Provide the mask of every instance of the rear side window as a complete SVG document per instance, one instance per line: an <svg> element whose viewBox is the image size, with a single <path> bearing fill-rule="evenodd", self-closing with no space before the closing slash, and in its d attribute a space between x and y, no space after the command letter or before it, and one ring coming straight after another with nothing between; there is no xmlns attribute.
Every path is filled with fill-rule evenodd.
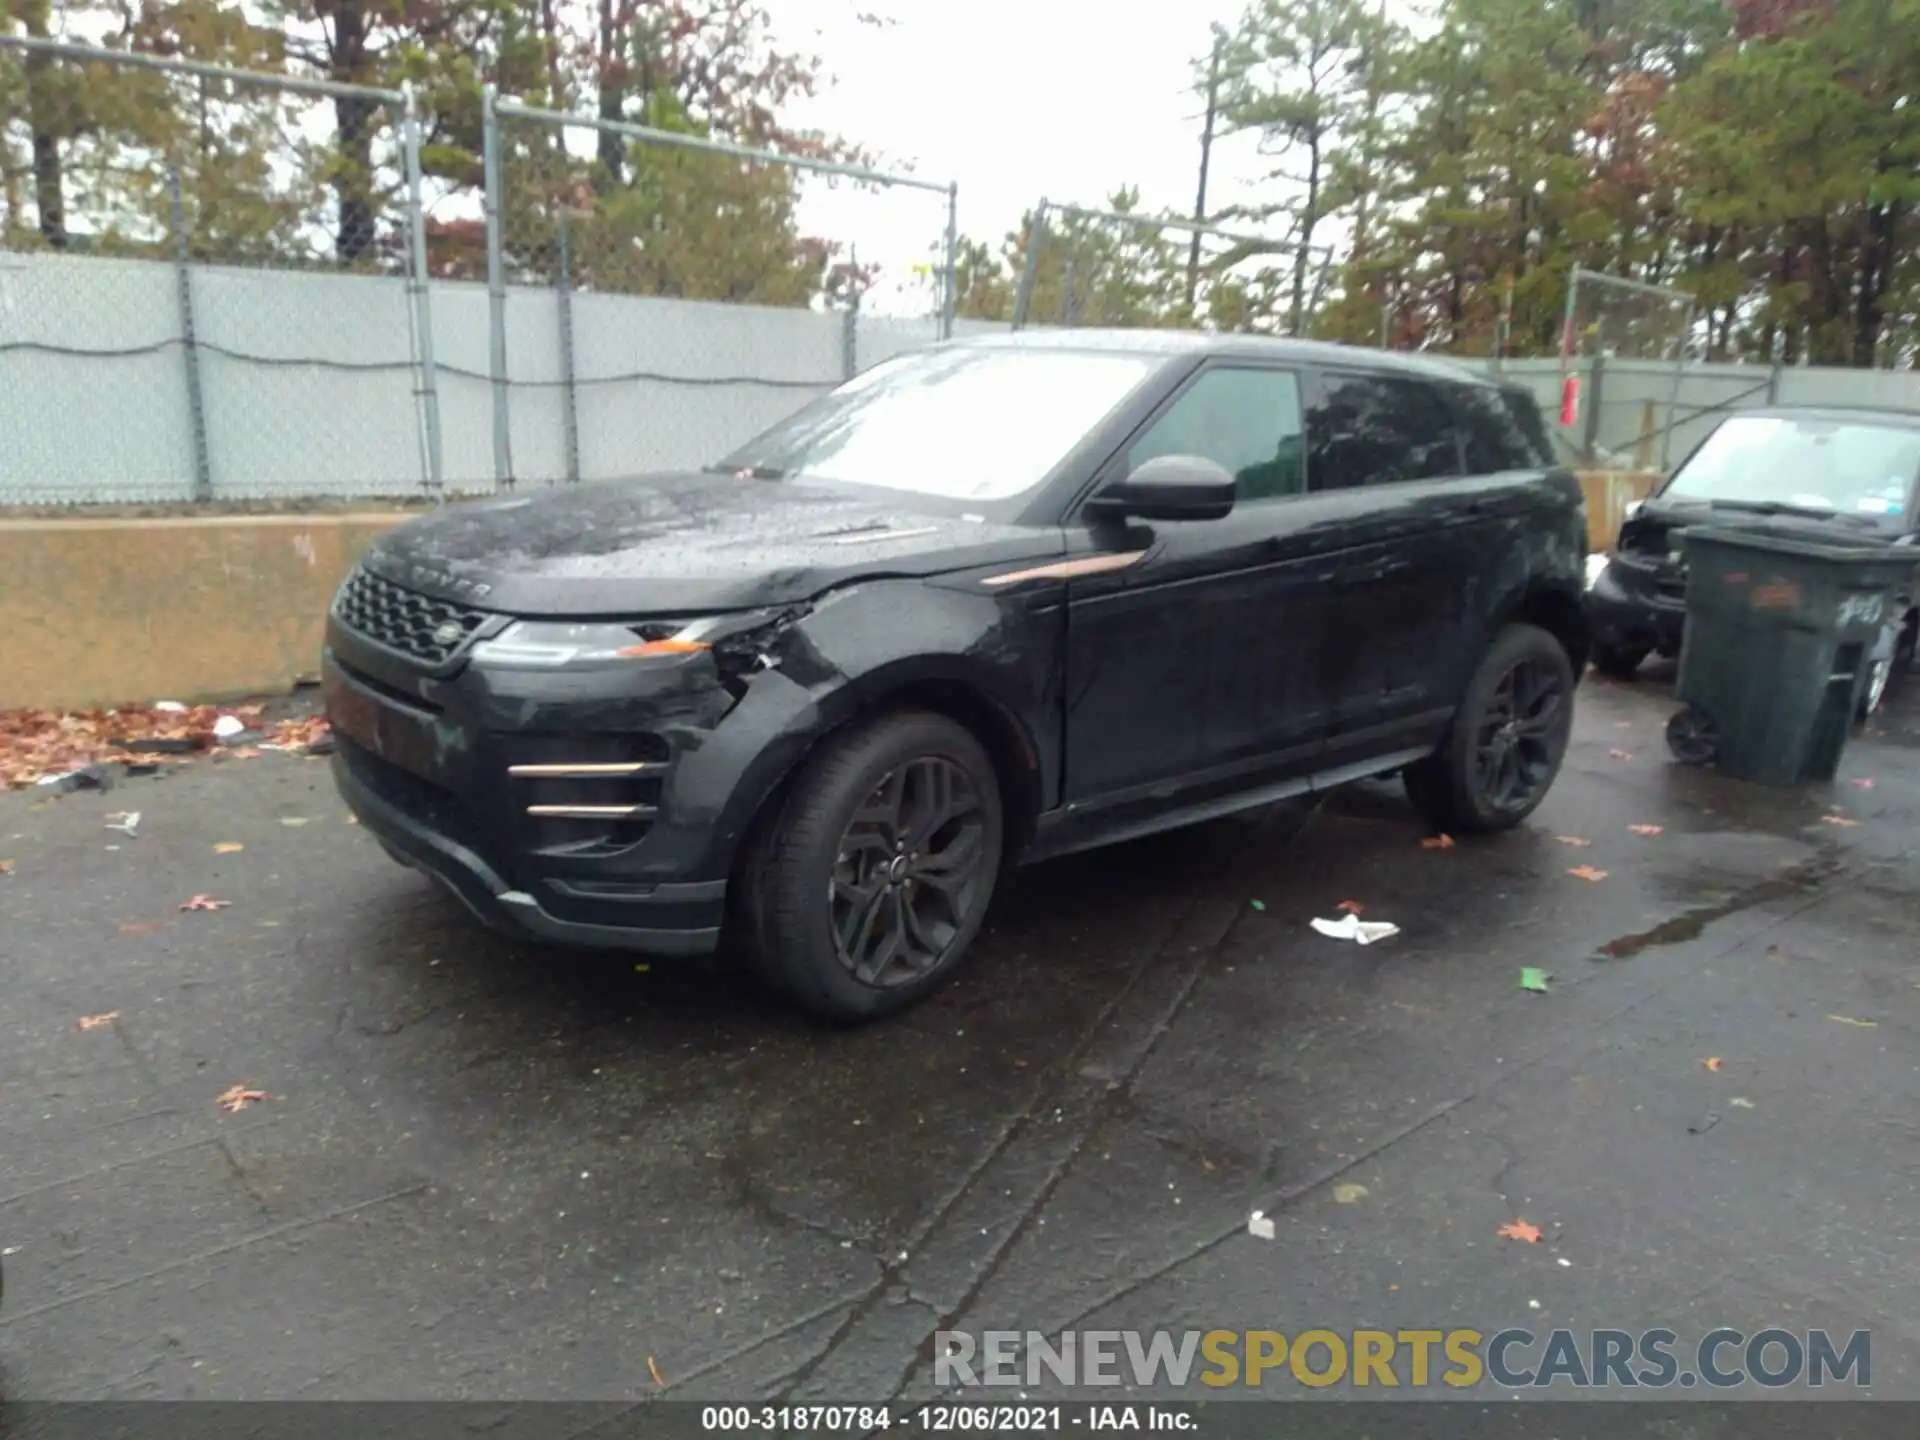
<svg viewBox="0 0 1920 1440"><path fill-rule="evenodd" d="M1480 386L1459 386L1453 393L1463 426L1467 469L1469 474L1488 474L1511 470L1531 469L1552 463L1549 457L1542 455L1522 416L1530 417L1537 431L1540 419L1530 396L1519 392ZM1539 444L1544 445L1546 439L1542 433Z"/></svg>
<svg viewBox="0 0 1920 1440"><path fill-rule="evenodd" d="M1556 462L1556 452L1534 396L1528 392L1514 387L1502 387L1500 394L1505 407L1533 448L1536 458L1530 463L1535 466L1553 466Z"/></svg>
<svg viewBox="0 0 1920 1440"><path fill-rule="evenodd" d="M1291 371L1217 366L1202 372L1154 422L1126 454L1129 472L1147 460L1166 455L1200 456L1214 461L1236 476L1238 501L1298 495L1305 489L1305 463L1299 378Z"/></svg>
<svg viewBox="0 0 1920 1440"><path fill-rule="evenodd" d="M1454 414L1438 389L1427 382L1376 375L1335 372L1323 376L1319 397L1307 414L1309 465L1315 491L1452 476L1462 473Z"/></svg>

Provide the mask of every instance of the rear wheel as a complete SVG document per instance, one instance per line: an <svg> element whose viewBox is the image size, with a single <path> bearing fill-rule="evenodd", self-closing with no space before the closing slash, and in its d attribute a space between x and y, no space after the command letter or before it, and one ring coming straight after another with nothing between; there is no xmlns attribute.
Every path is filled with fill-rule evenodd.
<svg viewBox="0 0 1920 1440"><path fill-rule="evenodd" d="M838 736L807 763L776 812L764 818L740 874L742 939L755 972L808 1011L845 1022L872 1019L905 1008L945 982L962 962L986 914L1003 856L1003 810L997 775L982 746L965 728L938 714L903 711Z"/></svg>
<svg viewBox="0 0 1920 1440"><path fill-rule="evenodd" d="M1603 674L1616 679L1631 679L1650 652L1651 646L1613 645L1597 642L1592 646L1591 657L1594 668Z"/></svg>
<svg viewBox="0 0 1920 1440"><path fill-rule="evenodd" d="M1445 744L1436 754L1404 771L1404 783L1413 804L1440 828L1461 833L1484 833L1510 828L1525 819L1544 800L1563 762L1571 732L1574 679L1571 663L1559 642L1545 630L1518 623L1504 628L1496 637L1474 675Z"/></svg>

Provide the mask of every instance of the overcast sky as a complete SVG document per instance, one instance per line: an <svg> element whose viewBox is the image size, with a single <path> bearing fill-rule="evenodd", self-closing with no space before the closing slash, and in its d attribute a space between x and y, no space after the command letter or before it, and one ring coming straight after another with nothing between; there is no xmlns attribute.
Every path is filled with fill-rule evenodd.
<svg viewBox="0 0 1920 1440"><path fill-rule="evenodd" d="M1211 22L1233 23L1244 0L855 0L768 0L776 29L787 45L822 53L833 81L819 98L796 110L792 120L854 139L929 178L959 181L961 230L996 243L1040 197L1100 207L1120 184L1138 185L1144 208L1191 212L1205 102L1193 89L1193 58L1208 50ZM943 201L931 195L834 194L810 183L802 218L820 234L858 244L860 256L896 273L923 257L944 223ZM1243 198L1260 162L1248 136L1217 146L1209 209ZM864 11L892 22L878 27L857 22Z"/></svg>

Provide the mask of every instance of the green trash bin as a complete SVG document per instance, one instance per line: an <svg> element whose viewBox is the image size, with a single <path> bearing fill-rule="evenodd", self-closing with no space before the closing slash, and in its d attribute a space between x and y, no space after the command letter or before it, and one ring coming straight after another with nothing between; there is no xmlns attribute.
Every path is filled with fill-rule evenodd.
<svg viewBox="0 0 1920 1440"><path fill-rule="evenodd" d="M1668 722L1667 740L1676 758L1691 764L1710 764L1730 777L1778 787L1833 778L1870 678L1870 658L1893 612L1893 592L1915 567L1915 553L1872 540L1818 539L1727 527L1695 526L1681 533L1687 576L1687 609L1677 693L1685 707Z"/></svg>

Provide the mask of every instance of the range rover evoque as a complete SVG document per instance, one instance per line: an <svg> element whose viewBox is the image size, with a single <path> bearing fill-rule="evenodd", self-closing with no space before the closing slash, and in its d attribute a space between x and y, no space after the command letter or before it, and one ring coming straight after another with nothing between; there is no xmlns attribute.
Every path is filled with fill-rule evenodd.
<svg viewBox="0 0 1920 1440"><path fill-rule="evenodd" d="M858 1020L901 1008L945 980L975 938L1004 864L1055 856L1394 771L1433 822L1459 834L1514 826L1541 802L1562 763L1587 644L1582 613L1585 507L1527 396L1437 361L1254 337L1058 331L953 341L876 366L703 471L561 487L447 508L399 526L373 545L334 600L322 665L340 790L393 857L438 879L489 923L551 941L676 956L714 951L729 936L760 975L816 1014Z"/></svg>

